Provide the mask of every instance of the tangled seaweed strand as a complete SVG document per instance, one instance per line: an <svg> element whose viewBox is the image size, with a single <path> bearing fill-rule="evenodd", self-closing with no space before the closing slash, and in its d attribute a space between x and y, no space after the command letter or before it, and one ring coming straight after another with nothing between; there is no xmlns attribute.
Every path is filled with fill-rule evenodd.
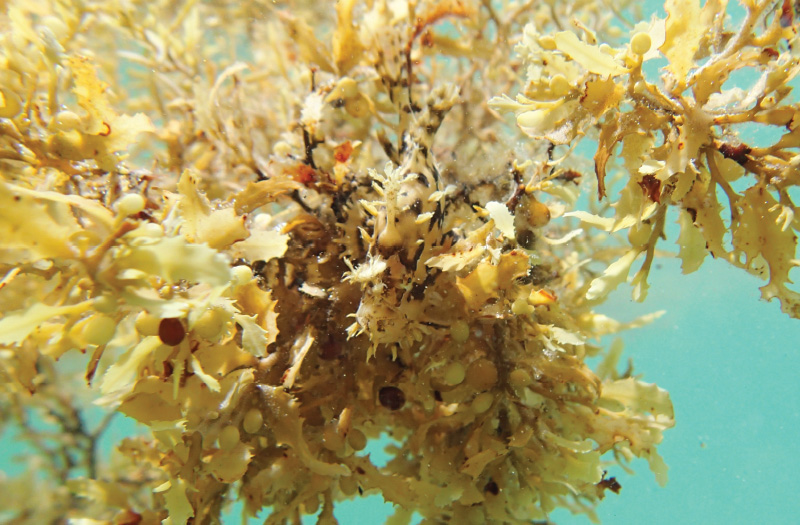
<svg viewBox="0 0 800 525"><path fill-rule="evenodd" d="M407 523L416 512L428 522L531 523L561 506L594 518L594 505L621 483L604 475L607 468L645 457L660 484L666 483L666 466L655 449L675 420L668 393L616 368L622 347L603 348L600 337L652 321L658 312L624 325L592 310L626 278L636 257L646 257L633 282L638 300L646 295L646 282L670 203L681 209L679 246L685 272L698 268L707 252L769 279L761 293L798 317L797 295L786 286L795 260L797 221L790 191L797 183L794 106L786 102L797 67L793 12L769 2L748 4L743 26L732 32L725 23L725 2L667 2L668 18L635 25L626 44L614 47L597 42L625 39L614 13L592 2L560 3L463 1L292 3L260 2L5 1L0 36L0 339L2 427L33 446L45 474L0 479L1 515L23 524L82 518L111 523L218 523L230 499L243 500L246 515L266 510L266 523L297 523L307 513L333 524L336 501L374 492L396 505L393 523ZM110 462L99 461L98 442L109 423L86 424L92 401L108 416L119 412L148 427L148 434L117 442ZM750 121L788 130L771 148L737 143L735 127ZM573 148L584 134L597 139L596 188ZM752 90L722 89L725 77L746 66L763 73ZM648 80L641 69L659 51L670 61L660 85ZM364 451L370 441L389 437L389 462L379 468ZM613 206L575 209L581 191L596 191ZM616 197L605 188L610 170L622 174L626 186ZM608 232L628 230L629 243L590 233L589 226ZM729 200L731 221L721 219L717 187ZM498 111L515 111L521 134ZM732 183L746 178L754 183L739 193ZM597 372L584 361L601 355Z"/></svg>

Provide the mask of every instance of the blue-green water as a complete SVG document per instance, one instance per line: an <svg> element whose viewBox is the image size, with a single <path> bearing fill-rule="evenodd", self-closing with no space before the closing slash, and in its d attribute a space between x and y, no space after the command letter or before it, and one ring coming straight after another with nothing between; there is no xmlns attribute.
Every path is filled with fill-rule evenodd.
<svg viewBox="0 0 800 525"><path fill-rule="evenodd" d="M629 302L626 291L620 292L602 309L624 319L631 319L645 307L650 311L664 309L668 312L651 326L625 333L626 354L634 357L636 370L649 380L669 390L675 407L676 427L666 432L660 451L670 467L670 483L664 488L657 486L643 461L636 461L637 476L619 475L623 488L619 496L609 495L598 510L604 523L645 523L652 524L696 523L705 524L796 523L800 520L800 477L800 458L795 436L800 435L800 323L781 314L777 304L759 301L757 286L764 284L721 261L707 261L699 272L682 276L676 260L664 260L653 274L650 296L643 306ZM552 516L560 523L586 523L583 519L565 519L561 514Z"/></svg>

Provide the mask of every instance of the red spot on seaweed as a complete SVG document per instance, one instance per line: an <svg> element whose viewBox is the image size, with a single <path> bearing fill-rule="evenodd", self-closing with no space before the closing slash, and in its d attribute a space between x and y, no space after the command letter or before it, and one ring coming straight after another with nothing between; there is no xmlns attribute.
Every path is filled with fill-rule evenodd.
<svg viewBox="0 0 800 525"><path fill-rule="evenodd" d="M557 180L561 180L567 182L572 182L577 185L579 185L579 179L581 178L581 174L574 170L567 170L556 177Z"/></svg>
<svg viewBox="0 0 800 525"><path fill-rule="evenodd" d="M425 47L432 48L434 45L434 35L429 29L422 34L420 41L421 45Z"/></svg>
<svg viewBox="0 0 800 525"><path fill-rule="evenodd" d="M793 13L791 4L791 0L784 0L781 8L780 23L783 28L791 27L793 20Z"/></svg>
<svg viewBox="0 0 800 525"><path fill-rule="evenodd" d="M334 159L339 163L343 163L348 161L354 149L350 141L347 141L337 146L334 150Z"/></svg>
<svg viewBox="0 0 800 525"><path fill-rule="evenodd" d="M660 201L660 191L661 181L652 175L645 175L639 183L638 183L647 197L654 202L659 203Z"/></svg>
<svg viewBox="0 0 800 525"><path fill-rule="evenodd" d="M180 319L176 318L164 318L159 322L158 336L163 343L170 346L176 346L182 342L186 334L185 329Z"/></svg>
<svg viewBox="0 0 800 525"><path fill-rule="evenodd" d="M742 143L734 145L723 143L718 148L725 158L731 159L741 165L747 163L749 159L747 155L752 151L752 148Z"/></svg>
<svg viewBox="0 0 800 525"><path fill-rule="evenodd" d="M305 164L299 164L289 171L289 172L293 179L301 184L308 185L315 183L317 179L317 173L313 168Z"/></svg>
<svg viewBox="0 0 800 525"><path fill-rule="evenodd" d="M606 478L604 477L601 481L597 483L597 487L601 489L601 499L603 493L602 491L609 490L618 495L622 487L620 483L614 477Z"/></svg>

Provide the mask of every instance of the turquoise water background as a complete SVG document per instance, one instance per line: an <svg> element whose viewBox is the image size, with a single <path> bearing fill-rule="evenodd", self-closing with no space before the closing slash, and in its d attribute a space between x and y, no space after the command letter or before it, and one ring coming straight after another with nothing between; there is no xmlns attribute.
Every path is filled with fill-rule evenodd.
<svg viewBox="0 0 800 525"><path fill-rule="evenodd" d="M710 257L694 275L681 275L677 259L660 259L651 274L651 290L645 304L632 303L629 288L623 285L599 311L624 322L649 312L665 309L667 313L650 326L624 333L625 358L633 357L637 375L670 391L675 408L676 427L668 431L659 450L670 468L668 486L659 488L644 461L634 461L635 476L611 470L623 487L619 495L609 493L597 510L604 524L800 524L800 323L782 314L777 303L759 301L759 280ZM340 504L335 514L343 525L383 523L393 509L378 496L371 496ZM19 470L11 461L13 455L19 452L9 440L4 438L0 469L10 474ZM590 523L587 518L558 510L550 518L561 525ZM114 427L106 440L109 446L132 429L131 424ZM226 522L239 523L239 510L235 507L227 515ZM657 2L647 2L645 13L661 12ZM672 248L676 236L674 230L662 248ZM756 133L751 140L767 140Z"/></svg>

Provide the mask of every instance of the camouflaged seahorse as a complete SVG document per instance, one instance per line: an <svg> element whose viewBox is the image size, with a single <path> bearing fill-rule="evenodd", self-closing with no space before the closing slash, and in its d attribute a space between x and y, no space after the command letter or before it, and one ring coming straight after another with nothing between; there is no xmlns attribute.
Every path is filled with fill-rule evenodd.
<svg viewBox="0 0 800 525"><path fill-rule="evenodd" d="M430 94L423 109L415 115L413 127L403 138L403 146L400 152L401 164L392 170L391 163L387 164L384 176L372 170L373 188L383 197L383 201L371 201L376 218L373 238L375 249L386 258L398 253L401 261L413 272L413 281L420 281L428 273L423 264L430 257L432 248L440 244L442 235L441 229L443 218L442 190L439 172L431 151L434 136L447 112L455 103L457 96L456 87L448 85L437 88Z"/></svg>

